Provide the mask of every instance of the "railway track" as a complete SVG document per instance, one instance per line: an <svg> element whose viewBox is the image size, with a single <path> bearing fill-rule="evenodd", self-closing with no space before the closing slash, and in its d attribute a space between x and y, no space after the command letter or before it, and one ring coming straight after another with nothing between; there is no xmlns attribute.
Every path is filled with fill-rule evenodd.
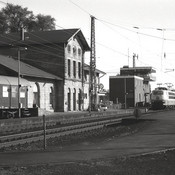
<svg viewBox="0 0 175 175"><path fill-rule="evenodd" d="M45 130L47 131L41 130L35 131L22 133L9 135L3 136L0 137L0 149L7 147L14 146L21 144L29 143L39 141L44 140L44 136L47 139L57 137L73 134L78 133L84 132L97 129L102 128L105 126L115 124L120 123L124 117L124 116L119 116L121 117L115 118L117 117L103 118L93 121L95 120L87 120L86 123L81 123L81 122L77 124L72 123L71 125L67 126L60 126L56 128L52 128ZM127 116L125 116L125 117L129 117ZM45 136L44 134L45 132Z"/></svg>

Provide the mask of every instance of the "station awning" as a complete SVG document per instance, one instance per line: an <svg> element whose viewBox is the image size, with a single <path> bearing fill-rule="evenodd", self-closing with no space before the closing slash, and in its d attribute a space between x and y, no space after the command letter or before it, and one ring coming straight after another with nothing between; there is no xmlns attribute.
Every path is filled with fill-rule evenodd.
<svg viewBox="0 0 175 175"><path fill-rule="evenodd" d="M1 84L6 85L18 85L18 77L3 76L0 76L0 84L3 85ZM23 78L20 78L20 85L23 86L30 86L30 82L27 80Z"/></svg>

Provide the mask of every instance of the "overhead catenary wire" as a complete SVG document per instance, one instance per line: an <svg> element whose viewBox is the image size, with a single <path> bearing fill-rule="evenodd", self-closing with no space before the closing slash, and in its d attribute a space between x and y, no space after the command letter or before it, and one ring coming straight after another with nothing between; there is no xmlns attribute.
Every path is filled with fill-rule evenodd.
<svg viewBox="0 0 175 175"><path fill-rule="evenodd" d="M170 41L175 41L175 39L166 38L163 36L164 37L160 37L144 33L129 29L125 27L119 25L113 24L109 22L102 20L100 20L114 26L118 26L116 27L121 28L123 29L137 34L139 38L140 41L140 39L139 35L141 35L154 38L157 39L163 40L163 44L165 40ZM145 27L147 28L143 27L145 28L138 26L140 27L136 27L134 24L132 27L132 28L137 29L137 30L142 28L143 29L149 29L156 30L160 30L160 28L159 27L155 28L151 27ZM71 0L70 2L72 3L83 11L89 15L91 15L90 13L75 3L74 4ZM167 28L163 30L170 31L175 31L175 29L171 29ZM114 51L115 50L110 48L110 50ZM126 56L126 54L121 54L124 56ZM107 46L104 47L109 49L109 47L105 47ZM99 20L97 17L95 18L98 20ZM149 65L147 64L145 64L144 62L145 65ZM158 54L155 55L158 56ZM104 46L103 43L102 45ZM139 61L141 62L140 59ZM143 61L142 63L143 65Z"/></svg>
<svg viewBox="0 0 175 175"><path fill-rule="evenodd" d="M58 66L56 65L60 66L64 66L64 64L53 63L51 62L38 60L34 59L36 60L29 59L22 57L21 56L21 60L27 60L33 62L43 63L53 65L54 65ZM13 58L17 58L16 59L18 58L14 56Z"/></svg>
<svg viewBox="0 0 175 175"><path fill-rule="evenodd" d="M33 42L40 45L44 46L48 48L50 48L57 51L61 51L61 47L60 46L50 42L50 41L44 39L36 35L32 34L32 32L26 32L29 33L35 37L36 37L44 41L46 41L51 44L55 46L57 46L57 50L55 47L52 47L50 46L34 40L32 40L31 39L27 41L29 42ZM14 33L9 33L8 36L3 36L5 35L0 35L1 36L5 38L5 37L10 40L12 39L9 37L10 35L13 36L14 36ZM25 44L29 46L31 46L31 44L27 44L24 40L23 43L20 44ZM45 49L39 49L42 50L45 52L48 50ZM53 52L49 51L47 52L51 53L52 56L53 54ZM14 42L17 42L15 39ZM33 48L35 47L33 46L32 46ZM19 40L18 42L20 42ZM37 48L36 46L35 48Z"/></svg>
<svg viewBox="0 0 175 175"><path fill-rule="evenodd" d="M60 57L58 55L54 54L53 53L42 49L38 49L37 47L32 46L28 44L24 44L26 43L24 42L21 43L25 45L25 46L29 46L33 48L36 48L35 52L36 51L37 51L41 53L42 52L47 54L50 55ZM107 46L98 42L96 42L97 44L102 46L108 49L113 51L114 52L115 52L124 56L129 56L119 51L117 51L117 50ZM48 45L43 44L40 42L36 42L36 43L47 47L55 49L55 48L47 46ZM14 40L9 37L8 37L1 35L1 36L11 40L14 42L16 41ZM33 36L38 37L37 35L33 35ZM65 31L66 32L70 34L69 32ZM63 26L62 29L64 29ZM46 41L50 42L47 40L46 40ZM39 38L41 38L40 36ZM34 41L35 42L34 40L31 41ZM58 47L60 47L59 45Z"/></svg>
<svg viewBox="0 0 175 175"><path fill-rule="evenodd" d="M12 41L13 44L10 46L15 46L14 42L18 42L18 43L23 45L23 46L35 48L37 51L42 51L42 53L47 54L54 56L59 57L57 54L53 54L53 53L39 48L25 43L25 42L17 40L12 39L12 38L1 35L1 37L3 37ZM8 45L10 44L8 43L7 43Z"/></svg>
<svg viewBox="0 0 175 175"><path fill-rule="evenodd" d="M0 3L3 4L7 5L9 3L4 2L0 0Z"/></svg>
<svg viewBox="0 0 175 175"><path fill-rule="evenodd" d="M122 55L128 57L128 55L121 52L118 52L117 50L104 45L105 44L101 44L97 42L97 44L99 44L104 47L115 52L117 52ZM91 14L86 11L86 12L89 16ZM134 30L132 31L138 34L141 34L137 32L135 32ZM65 29L63 27L56 25L59 27ZM163 38L159 37L157 38L161 39ZM40 51L42 52L41 49ZM96 19L98 19L97 17ZM83 10L83 9L82 8L82 10ZM120 25L120 27L121 27L121 26ZM125 27L124 26L124 28L125 28ZM138 28L139 28L139 27L138 26ZM156 29L156 28L155 27L155 29ZM44 51L45 53L45 50ZM53 54L53 53L52 52L52 54Z"/></svg>
<svg viewBox="0 0 175 175"><path fill-rule="evenodd" d="M89 15L91 14L89 13L85 10L82 9L84 8L82 8L76 4L71 1L71 2L85 12ZM102 45L107 48L114 51L114 49L112 48L108 48L110 47L103 45L105 44L96 43L99 44L102 46ZM127 55L116 50L115 52L117 52L122 55L126 55L125 56ZM65 29L63 27L56 25L57 26L63 29ZM125 29L129 30L129 29L122 27ZM100 20L98 18L95 19ZM103 20L103 22L107 22L105 21ZM111 24L111 23L110 22L110 24ZM121 27L121 26L120 25L120 27ZM130 29L130 31L131 31L131 30ZM137 33L138 33L138 32L137 31ZM36 35L36 37L37 37L37 36Z"/></svg>
<svg viewBox="0 0 175 175"><path fill-rule="evenodd" d="M127 27L126 27L116 24L113 23L102 19L97 17L94 15L93 15L83 8L71 0L68 1L70 2L80 9L82 11L87 14L91 16L93 16L97 19L95 20L98 20L107 24L109 24L116 27L129 31L129 32L138 33L142 35L155 38L160 39L162 39L162 37L159 37L157 36L144 33L133 30L134 29L142 29L140 28L145 29L159 30L162 28L158 27L157 28L155 27L156 28L152 27L142 27L139 25L131 25L133 26L129 28ZM165 28L164 29L164 30L169 31L175 31L175 29ZM166 40L168 40L175 41L175 39L163 38Z"/></svg>
<svg viewBox="0 0 175 175"><path fill-rule="evenodd" d="M151 27L142 27L138 25L132 25L131 29L128 28L120 25L114 24L108 21L100 19L98 17L94 17L97 19L95 20L98 20L104 24L104 23L109 24L113 26L117 27L121 29L126 30L130 32L135 33L138 35L140 41L140 35L146 36L147 37L151 37L157 39L162 40L166 41L164 40L171 41L175 41L175 39L172 39L163 37L163 38L158 36L152 35L138 31L139 28L140 29L145 29L158 30L162 29L159 27L155 28ZM91 15L88 11L83 8L75 3L71 1L70 2L76 6L84 12L89 15ZM173 29L165 28L164 29L164 30L169 31L173 31ZM128 57L129 56L120 52L118 52L118 53ZM106 45L105 48L109 49L108 45L107 47ZM115 50L110 48L110 50L114 51ZM158 54L155 55L158 57ZM103 45L104 47L104 44L100 44ZM134 28L135 30L133 30ZM135 31L136 29L137 31Z"/></svg>

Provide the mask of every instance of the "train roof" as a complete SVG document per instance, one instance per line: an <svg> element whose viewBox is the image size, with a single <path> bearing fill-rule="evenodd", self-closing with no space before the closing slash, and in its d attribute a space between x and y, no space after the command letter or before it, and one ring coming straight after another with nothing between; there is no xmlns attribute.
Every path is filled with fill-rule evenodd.
<svg viewBox="0 0 175 175"><path fill-rule="evenodd" d="M165 87L158 87L153 90L166 90L175 92L175 89L173 89Z"/></svg>

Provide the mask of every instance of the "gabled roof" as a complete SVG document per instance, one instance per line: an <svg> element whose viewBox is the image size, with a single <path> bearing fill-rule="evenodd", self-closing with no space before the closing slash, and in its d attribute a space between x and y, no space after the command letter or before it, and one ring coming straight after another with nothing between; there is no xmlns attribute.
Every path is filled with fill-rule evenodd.
<svg viewBox="0 0 175 175"><path fill-rule="evenodd" d="M62 80L61 78L52 74L46 72L37 68L27 64L23 62L20 62L20 74L24 76L33 77L42 78L51 79ZM18 60L1 55L0 56L0 65L2 65L16 72L18 72Z"/></svg>
<svg viewBox="0 0 175 175"><path fill-rule="evenodd" d="M25 46L32 44L49 44L53 43L57 44L62 43L67 43L72 37L77 36L82 44L82 47L83 45L85 51L90 51L90 48L83 34L80 29L64 29L62 30L57 30L45 31L29 32L25 32L25 41L20 41L20 34L18 33L4 34L6 35L0 35L0 46L6 46L11 44L18 45L24 45L25 43Z"/></svg>

